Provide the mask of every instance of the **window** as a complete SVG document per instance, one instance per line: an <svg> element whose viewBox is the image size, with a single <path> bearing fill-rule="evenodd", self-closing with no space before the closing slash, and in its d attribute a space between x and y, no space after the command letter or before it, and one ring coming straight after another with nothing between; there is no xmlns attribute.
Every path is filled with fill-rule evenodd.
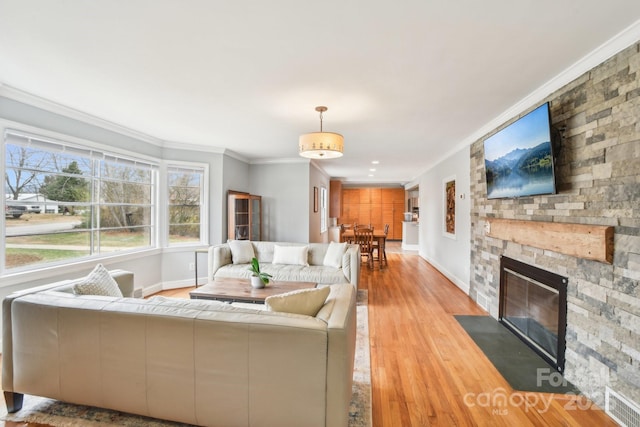
<svg viewBox="0 0 640 427"><path fill-rule="evenodd" d="M202 219L207 217L205 198L206 169L202 167L194 167L169 165L167 169L168 189L168 245L174 245L188 243L199 243L206 240L206 232Z"/></svg>
<svg viewBox="0 0 640 427"><path fill-rule="evenodd" d="M34 266L47 263L68 261L90 256L130 251L156 246L155 230L157 165L148 161L112 154L89 148L8 130L5 134L5 243L4 270Z"/></svg>
<svg viewBox="0 0 640 427"><path fill-rule="evenodd" d="M320 221L321 233L327 232L327 190L325 187L321 187L320 196Z"/></svg>

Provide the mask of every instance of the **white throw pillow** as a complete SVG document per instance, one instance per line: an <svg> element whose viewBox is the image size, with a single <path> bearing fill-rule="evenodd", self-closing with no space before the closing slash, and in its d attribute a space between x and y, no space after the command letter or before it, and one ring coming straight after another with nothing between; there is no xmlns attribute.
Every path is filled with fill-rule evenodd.
<svg viewBox="0 0 640 427"><path fill-rule="evenodd" d="M308 266L308 246L286 246L274 245L273 264L282 264L297 265Z"/></svg>
<svg viewBox="0 0 640 427"><path fill-rule="evenodd" d="M298 290L282 294L272 296L265 298L265 305L268 311L281 312L306 315L315 317L324 304L330 292L330 286L325 286L320 288L306 289Z"/></svg>
<svg viewBox="0 0 640 427"><path fill-rule="evenodd" d="M94 295L116 297L123 297L123 296L117 283L102 264L97 264L92 272L73 286L73 292L78 295Z"/></svg>
<svg viewBox="0 0 640 427"><path fill-rule="evenodd" d="M230 240L229 243L232 255L232 260L233 264L245 264L250 263L255 256L254 249L251 241L247 240Z"/></svg>
<svg viewBox="0 0 640 427"><path fill-rule="evenodd" d="M326 253L323 261L323 265L336 268L342 268L342 258L346 250L347 244L346 242L342 243L330 242Z"/></svg>

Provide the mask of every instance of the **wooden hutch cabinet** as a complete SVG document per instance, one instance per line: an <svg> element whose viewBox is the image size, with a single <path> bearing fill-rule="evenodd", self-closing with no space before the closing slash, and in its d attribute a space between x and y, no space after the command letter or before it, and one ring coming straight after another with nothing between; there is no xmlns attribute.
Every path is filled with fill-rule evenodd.
<svg viewBox="0 0 640 427"><path fill-rule="evenodd" d="M260 241L262 238L262 219L261 196L252 195L248 193L233 191L228 191L228 239L235 240L245 240Z"/></svg>

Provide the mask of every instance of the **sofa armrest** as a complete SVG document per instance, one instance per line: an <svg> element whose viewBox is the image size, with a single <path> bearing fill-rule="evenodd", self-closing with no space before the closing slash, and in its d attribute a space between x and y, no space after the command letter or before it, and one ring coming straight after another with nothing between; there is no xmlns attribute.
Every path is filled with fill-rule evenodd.
<svg viewBox="0 0 640 427"><path fill-rule="evenodd" d="M23 290L14 292L6 296L2 302L2 387L5 392L13 392L13 337L12 314L11 310L13 301L17 298L26 295L46 291L53 290L72 293L73 285L80 279L74 279L60 281ZM117 283L124 297L133 297L134 293L134 274L128 271L119 269L108 271ZM22 402L18 400L12 410L19 410ZM14 397L19 399L19 395Z"/></svg>
<svg viewBox="0 0 640 427"><path fill-rule="evenodd" d="M210 282L214 280L215 274L219 268L232 262L230 246L226 243L210 247L208 251L208 281Z"/></svg>
<svg viewBox="0 0 640 427"><path fill-rule="evenodd" d="M343 272L348 281L352 284L357 288L359 281L361 260L360 251L359 245L349 244L343 256L342 262L342 266Z"/></svg>
<svg viewBox="0 0 640 427"><path fill-rule="evenodd" d="M327 367L327 390L332 390L327 395L327 426L339 425L343 426L348 424L349 407L352 395L352 385L355 354L357 321L356 308L357 291L355 287L347 284L331 285L331 292L327 300L333 300L333 306L331 314L327 320L329 355Z"/></svg>
<svg viewBox="0 0 640 427"><path fill-rule="evenodd" d="M118 269L116 270L111 270L109 273L114 279L117 283L124 297L134 297L134 274L129 271Z"/></svg>

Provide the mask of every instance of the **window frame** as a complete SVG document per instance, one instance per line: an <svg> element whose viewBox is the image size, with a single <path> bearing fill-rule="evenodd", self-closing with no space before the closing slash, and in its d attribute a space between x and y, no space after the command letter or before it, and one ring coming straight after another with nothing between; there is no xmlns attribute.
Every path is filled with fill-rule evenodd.
<svg viewBox="0 0 640 427"><path fill-rule="evenodd" d="M162 222L162 246L168 248L175 248L195 246L208 245L209 227L209 165L204 162L172 161L162 161L160 172L162 183L160 190L166 199L166 203L163 203ZM171 243L169 230L170 226L169 201L169 172L171 168L182 169L188 170L189 169L202 171L202 180L200 188L200 234L198 242L191 242Z"/></svg>
<svg viewBox="0 0 640 427"><path fill-rule="evenodd" d="M143 226L149 229L149 244L116 251L103 251L90 247L88 255L10 268L6 266L7 224L4 217L0 220L2 248L0 255L0 278L19 277L26 273L30 277L39 278L45 272L55 271L61 267L65 267L65 271L70 270L76 270L83 265L94 265L96 260L125 258L130 259L140 256L146 256L150 253L158 252L163 248L160 244L160 207L163 201L159 198L160 170L161 160L152 156L120 149L116 146L107 145L81 138L19 123L4 119L0 119L0 133L2 140L2 148L0 152L0 170L3 175L8 171L7 164L6 145L21 145L7 138L8 134L29 138L49 144L55 144L59 146L68 147L72 152L76 150L81 153L100 153L104 158L111 159L117 158L124 162L128 161L147 166L152 174L148 183L150 190L150 199L147 205L149 209L148 219L149 223ZM83 202L97 209L101 206L101 202L92 196L90 202ZM105 231L94 224L85 230L92 234L96 232ZM96 174L92 173L89 179L92 186L101 180L96 180ZM92 166L95 162L102 164L92 156L90 160ZM53 174L62 174L58 171Z"/></svg>
<svg viewBox="0 0 640 427"><path fill-rule="evenodd" d="M320 233L324 233L328 231L328 212L327 208L328 202L327 189L325 186L321 186L320 189Z"/></svg>

